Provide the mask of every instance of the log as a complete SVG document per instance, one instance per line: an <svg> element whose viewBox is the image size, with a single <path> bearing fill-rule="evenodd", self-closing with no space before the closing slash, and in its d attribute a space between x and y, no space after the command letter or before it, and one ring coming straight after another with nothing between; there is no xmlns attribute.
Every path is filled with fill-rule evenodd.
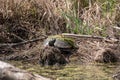
<svg viewBox="0 0 120 80"><path fill-rule="evenodd" d="M17 68L10 64L2 61L0 61L0 80L51 80L48 78L46 78L42 76L35 74L30 73L24 70L22 70L18 68Z"/></svg>
<svg viewBox="0 0 120 80"><path fill-rule="evenodd" d="M102 39L100 40L105 39L105 37L97 36L89 35L85 35L75 34L63 33L62 35L66 37L79 38L89 38L98 39Z"/></svg>
<svg viewBox="0 0 120 80"><path fill-rule="evenodd" d="M68 37L78 39L82 38L91 39L97 39L110 43L118 43L120 40L113 38L108 38L100 36L87 35L74 34L65 33L61 34L66 37Z"/></svg>

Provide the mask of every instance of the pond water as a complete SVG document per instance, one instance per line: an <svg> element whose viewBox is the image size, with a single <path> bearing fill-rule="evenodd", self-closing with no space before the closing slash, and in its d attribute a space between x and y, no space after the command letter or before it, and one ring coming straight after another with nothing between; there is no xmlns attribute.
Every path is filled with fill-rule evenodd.
<svg viewBox="0 0 120 80"><path fill-rule="evenodd" d="M9 62L16 66L22 69L24 69L28 71L42 75L46 77L53 78L51 79L58 80L113 80L112 77L112 75L116 72L116 68L117 68L119 64L118 63L116 64L100 64L96 63L92 64L75 64L71 63L66 65L67 66L55 66L49 67L51 66L47 67L49 66L41 67L40 65L36 64L32 64L24 62L25 63L18 61L11 61L13 62Z"/></svg>

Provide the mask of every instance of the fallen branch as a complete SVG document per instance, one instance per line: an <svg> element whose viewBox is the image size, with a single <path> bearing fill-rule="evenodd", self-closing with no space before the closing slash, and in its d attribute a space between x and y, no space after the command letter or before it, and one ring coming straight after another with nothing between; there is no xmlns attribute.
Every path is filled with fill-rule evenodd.
<svg viewBox="0 0 120 80"><path fill-rule="evenodd" d="M99 39L105 41L105 42L114 43L118 43L120 41L118 39L112 38L109 39L109 38L99 36L87 35L74 34L70 34L64 33L61 35L64 35L66 37L71 37L76 39L85 38L86 38Z"/></svg>
<svg viewBox="0 0 120 80"><path fill-rule="evenodd" d="M17 43L6 43L0 44L0 47L12 47L25 44L38 41L46 38L47 37L44 37L40 38L29 40Z"/></svg>
<svg viewBox="0 0 120 80"><path fill-rule="evenodd" d="M113 38L107 39L109 38L98 36L86 35L72 34L67 33L69 34L62 33L64 34L61 35L64 35L66 37L71 37L76 39L83 38L90 38L103 40L110 43L118 43L120 41L117 39ZM30 40L25 41L17 43L6 43L0 44L0 47L12 47L25 44L38 41L44 39L48 37L46 36L44 36L44 37Z"/></svg>
<svg viewBox="0 0 120 80"><path fill-rule="evenodd" d="M22 70L13 66L12 65L2 61L0 61L0 80L51 80L48 78L46 78L42 76L35 74L30 73L24 70Z"/></svg>
<svg viewBox="0 0 120 80"><path fill-rule="evenodd" d="M79 38L87 38L100 39L104 39L106 37L96 36L90 35L86 35L74 34L63 33L62 35L66 36L64 37L68 37Z"/></svg>

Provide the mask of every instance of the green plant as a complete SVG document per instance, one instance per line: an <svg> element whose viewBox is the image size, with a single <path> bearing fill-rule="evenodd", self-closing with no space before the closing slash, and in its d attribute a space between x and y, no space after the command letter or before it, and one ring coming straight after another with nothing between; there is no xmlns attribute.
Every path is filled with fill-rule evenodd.
<svg viewBox="0 0 120 80"><path fill-rule="evenodd" d="M67 10L69 11L63 13L63 16L66 20L66 28L70 31L67 31L72 33L79 34L92 34L93 32L93 31L89 26L89 25L83 22L82 18L80 18L81 13L80 15L80 9L82 8L86 8L88 6L88 2L86 0L84 1L83 1L79 0L81 1L76 0L75 1L71 1L71 3L73 3L70 9L71 10Z"/></svg>
<svg viewBox="0 0 120 80"><path fill-rule="evenodd" d="M117 1L113 0L91 0L87 1L87 0L82 1L80 0L76 0L72 1L70 0L72 4L67 11L63 13L63 17L65 18L66 22L66 27L68 30L68 32L79 34L93 34L97 35L106 36L106 33L107 27L110 27L110 25L113 25L115 21L115 16L118 15L114 13L116 13L116 5L118 5Z"/></svg>

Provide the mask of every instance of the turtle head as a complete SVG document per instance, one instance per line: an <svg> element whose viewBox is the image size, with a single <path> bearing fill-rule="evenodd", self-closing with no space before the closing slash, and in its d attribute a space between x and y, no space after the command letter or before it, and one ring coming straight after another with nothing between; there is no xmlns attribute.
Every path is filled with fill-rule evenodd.
<svg viewBox="0 0 120 80"><path fill-rule="evenodd" d="M54 44L56 40L57 39L53 38L49 41L49 46L54 46Z"/></svg>
<svg viewBox="0 0 120 80"><path fill-rule="evenodd" d="M49 38L45 40L43 44L45 48L49 46L54 46L54 44L56 40L55 38Z"/></svg>

